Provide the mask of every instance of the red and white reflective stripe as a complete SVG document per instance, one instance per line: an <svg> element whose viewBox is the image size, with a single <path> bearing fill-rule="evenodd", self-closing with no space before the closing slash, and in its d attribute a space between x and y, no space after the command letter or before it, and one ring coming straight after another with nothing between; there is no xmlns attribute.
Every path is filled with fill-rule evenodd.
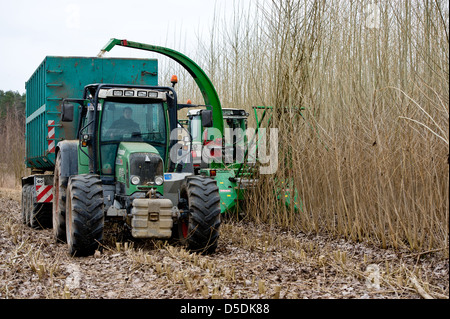
<svg viewBox="0 0 450 319"><path fill-rule="evenodd" d="M53 189L52 191L53 186L51 185L36 185L36 202L41 203L52 202L53 196Z"/></svg>
<svg viewBox="0 0 450 319"><path fill-rule="evenodd" d="M54 153L55 151L55 129L54 124L55 126L55 121L53 120L49 120L48 123L48 133L47 137L48 143L48 152L50 153Z"/></svg>

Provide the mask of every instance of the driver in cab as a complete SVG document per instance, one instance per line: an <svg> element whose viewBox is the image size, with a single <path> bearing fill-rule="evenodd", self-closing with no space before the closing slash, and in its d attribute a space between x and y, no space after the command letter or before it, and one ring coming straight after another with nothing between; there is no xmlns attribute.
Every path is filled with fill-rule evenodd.
<svg viewBox="0 0 450 319"><path fill-rule="evenodd" d="M111 139L115 136L122 136L125 134L140 133L140 129L139 124L136 123L132 118L132 112L133 112L131 107L125 107L123 110L123 115L117 120L113 122L109 130L109 134L108 134Z"/></svg>

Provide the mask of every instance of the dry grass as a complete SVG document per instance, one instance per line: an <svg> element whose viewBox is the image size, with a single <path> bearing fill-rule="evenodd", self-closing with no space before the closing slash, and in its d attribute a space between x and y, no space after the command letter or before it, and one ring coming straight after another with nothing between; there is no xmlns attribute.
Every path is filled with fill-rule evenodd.
<svg viewBox="0 0 450 319"><path fill-rule="evenodd" d="M6 188L0 187L0 197L3 198L10 199L20 203L21 201L21 188Z"/></svg>
<svg viewBox="0 0 450 319"><path fill-rule="evenodd" d="M274 1L264 6L242 4L236 5L234 19L222 23L219 18L211 31L210 43L199 45L198 57L215 85L224 106L249 108L254 105L273 105L274 109L271 126L279 129L279 166L276 175L260 176L262 181L253 195L248 197L249 214L256 220L308 232L325 232L359 241L367 239L383 247L406 248L415 251L442 250L448 259L449 191L449 40L448 36L449 8L445 1L406 1L398 3L379 1L379 26L371 29L367 19L374 12L368 12L370 1ZM281 181L292 181L303 203L304 211L299 214L271 196ZM298 113L298 107L303 107L302 118ZM183 93L192 92L189 86ZM198 95L192 101L201 101Z"/></svg>
<svg viewBox="0 0 450 319"><path fill-rule="evenodd" d="M89 257L75 258L68 255L66 245L56 243L52 237L50 229L36 231L22 224L20 218L20 205L15 201L0 197L0 298L153 298L225 298L229 299L262 298L345 298L448 298L448 260L444 261L431 253L410 253L406 250L381 249L366 243L354 243L343 240L333 240L325 236L308 236L261 224L226 222L221 229L221 238L216 255L202 255L186 251L183 247L170 245L162 241L123 241L110 235L102 250Z"/></svg>

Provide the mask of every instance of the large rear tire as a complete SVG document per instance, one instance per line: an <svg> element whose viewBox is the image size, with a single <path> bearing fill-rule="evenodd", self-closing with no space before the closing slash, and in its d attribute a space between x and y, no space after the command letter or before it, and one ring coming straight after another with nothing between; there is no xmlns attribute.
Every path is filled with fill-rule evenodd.
<svg viewBox="0 0 450 319"><path fill-rule="evenodd" d="M66 195L66 231L69 254L73 256L85 256L92 255L99 247L103 238L104 219L103 206L103 193L101 179L96 175L83 174L83 175L72 176L69 180Z"/></svg>
<svg viewBox="0 0 450 319"><path fill-rule="evenodd" d="M66 192L68 180L68 177L61 177L61 154L62 153L58 152L55 163L55 167L53 183L54 192L52 210L53 231L54 237L57 242L61 242L65 243L66 241Z"/></svg>
<svg viewBox="0 0 450 319"><path fill-rule="evenodd" d="M196 176L194 177L189 177L186 182L181 191L181 196L186 202L189 212L186 216L182 216L178 221L177 227L178 237L182 243L186 245L189 250L204 253L214 253L217 247L219 236L219 228L221 223L220 208L220 198L216 181L212 179Z"/></svg>

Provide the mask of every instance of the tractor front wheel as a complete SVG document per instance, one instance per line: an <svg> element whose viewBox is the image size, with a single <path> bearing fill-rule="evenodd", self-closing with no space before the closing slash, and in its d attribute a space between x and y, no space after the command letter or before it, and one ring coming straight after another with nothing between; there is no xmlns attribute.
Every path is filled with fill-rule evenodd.
<svg viewBox="0 0 450 319"><path fill-rule="evenodd" d="M179 218L177 227L178 237L183 244L187 245L189 250L204 253L212 253L217 249L219 234L219 227L221 223L220 208L220 198L216 181L212 179L195 176L196 177L189 177L186 182L181 191L181 200L185 212L188 211L188 213L183 213Z"/></svg>
<svg viewBox="0 0 450 319"><path fill-rule="evenodd" d="M67 242L69 250L69 254L73 256L85 256L92 255L99 247L103 238L104 217L103 208L103 193L101 179L96 175L83 174L71 177L68 183L66 195L66 214L65 218Z"/></svg>

